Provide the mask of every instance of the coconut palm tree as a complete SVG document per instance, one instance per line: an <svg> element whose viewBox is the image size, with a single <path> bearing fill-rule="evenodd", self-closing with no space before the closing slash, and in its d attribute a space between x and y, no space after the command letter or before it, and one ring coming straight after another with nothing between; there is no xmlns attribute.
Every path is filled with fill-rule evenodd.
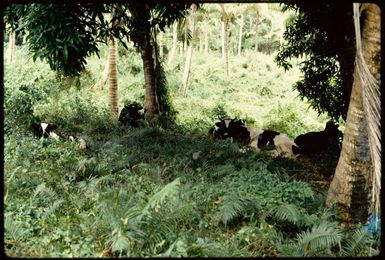
<svg viewBox="0 0 385 260"><path fill-rule="evenodd" d="M346 127L339 161L331 184L328 193L327 204L329 206L335 203L341 215L342 219L348 222L364 222L367 218L369 213L375 209L379 210L379 198L381 173L380 156L381 152L380 137L380 94L379 90L380 70L380 55L381 31L380 8L374 4L360 4L361 17L358 17L358 9L356 12L355 18L357 46L356 65L354 72L354 79L346 123ZM362 22L362 36L360 36L359 22L361 18ZM371 197L374 203L369 203Z"/></svg>
<svg viewBox="0 0 385 260"><path fill-rule="evenodd" d="M177 44L178 37L177 33L178 25L178 21L175 21L173 25L173 34L172 47L170 52L168 56L167 65L168 66L170 66L172 62L175 55Z"/></svg>
<svg viewBox="0 0 385 260"><path fill-rule="evenodd" d="M115 39L112 36L109 41L109 53L108 58L109 66L108 64L109 72L108 74L109 78L109 105L111 110L114 114L118 114L119 109L118 108L118 91L117 70L117 51Z"/></svg>
<svg viewBox="0 0 385 260"><path fill-rule="evenodd" d="M197 8L195 4L191 5L190 15L190 19L189 26L190 24L191 39L189 42L189 44L187 52L185 64L184 71L182 79L182 82L180 86L180 91L183 96L186 96L187 90L187 84L189 76L191 63L192 53L193 49L192 42L194 37L195 23L195 16L196 8Z"/></svg>
<svg viewBox="0 0 385 260"><path fill-rule="evenodd" d="M8 54L7 59L8 63L12 63L14 59L15 49L15 44L16 46L15 39L16 38L15 35L16 35L14 30L11 29L9 32L8 52Z"/></svg>

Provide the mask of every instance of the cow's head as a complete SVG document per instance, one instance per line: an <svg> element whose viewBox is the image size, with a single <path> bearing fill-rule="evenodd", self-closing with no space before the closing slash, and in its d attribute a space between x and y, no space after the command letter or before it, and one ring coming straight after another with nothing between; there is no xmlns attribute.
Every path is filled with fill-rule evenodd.
<svg viewBox="0 0 385 260"><path fill-rule="evenodd" d="M325 128L324 132L326 133L328 137L333 137L337 138L342 137L342 132L338 129L339 125L334 123L333 121L328 121Z"/></svg>

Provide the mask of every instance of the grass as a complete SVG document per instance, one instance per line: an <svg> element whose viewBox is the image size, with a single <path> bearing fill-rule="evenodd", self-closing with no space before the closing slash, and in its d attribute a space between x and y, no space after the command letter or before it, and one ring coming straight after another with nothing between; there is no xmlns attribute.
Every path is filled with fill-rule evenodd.
<svg viewBox="0 0 385 260"><path fill-rule="evenodd" d="M298 99L291 86L300 76L297 69L285 72L275 66L271 56L248 53L240 57L232 57L232 76L228 80L225 76L223 63L219 55L211 54L207 57L197 52L194 55L187 98L177 93L183 68L184 57L177 56L175 62L166 72L175 108L178 112L176 125L168 129L146 127L137 129L119 126L116 117L109 112L107 99L108 88L91 90L103 69L106 52L102 47L101 60L91 56L88 60L88 74L81 77L79 86L66 87L44 63L28 61L26 49L18 47L15 62L4 66L5 99L4 186L5 252L8 256L27 257L122 257L262 256L299 255L307 250L319 256L330 254L350 254L348 248L340 250L334 246L338 242L345 243L354 234L345 231L337 238L325 232L337 227L338 220L333 209L324 210L324 201L327 188L314 184L311 180L324 181L322 165L316 170L297 161L286 159L273 159L263 153L257 154L251 152L239 153L239 145L222 140L214 141L207 139L207 130L216 120L219 113L246 119L250 125L284 131L292 137L309 130L322 130L327 118L307 109L307 105ZM121 109L127 100L142 101L144 93L141 63L138 54L132 50L119 58L119 105ZM86 139L89 146L86 150L80 150L68 141L39 140L22 127L35 115L42 120L59 123L61 134L75 134ZM378 237L370 235L360 245L354 245L354 255L375 255L378 251ZM309 241L320 228L333 243L316 242L311 249L303 247L303 241ZM24 106L24 114L16 109ZM25 89L19 87L24 84L31 84Z"/></svg>

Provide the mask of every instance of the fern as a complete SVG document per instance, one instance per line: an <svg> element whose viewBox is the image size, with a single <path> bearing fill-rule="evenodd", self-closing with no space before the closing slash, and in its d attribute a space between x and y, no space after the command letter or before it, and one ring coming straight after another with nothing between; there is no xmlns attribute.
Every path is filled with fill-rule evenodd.
<svg viewBox="0 0 385 260"><path fill-rule="evenodd" d="M27 231L22 228L17 222L13 221L11 217L6 215L5 217L4 224L4 238L7 239L16 241L20 241L24 239L26 235Z"/></svg>
<svg viewBox="0 0 385 260"><path fill-rule="evenodd" d="M223 197L223 199L219 207L220 212L219 213L222 222L226 225L237 217L238 217L248 212L257 210L259 206L256 202L249 199L241 196L237 194L232 193Z"/></svg>
<svg viewBox="0 0 385 260"><path fill-rule="evenodd" d="M180 179L176 178L174 181L168 184L161 190L155 194L149 199L147 204L144 209L144 211L155 208L156 211L160 209L157 208L160 207L166 199L167 197L171 198L176 196L179 194L180 186Z"/></svg>
<svg viewBox="0 0 385 260"><path fill-rule="evenodd" d="M64 200L62 199L61 199L54 201L54 203L45 211L44 215L45 217L49 217L54 213L61 207L64 202Z"/></svg>
<svg viewBox="0 0 385 260"><path fill-rule="evenodd" d="M342 234L341 230L337 227L335 223L331 222L322 222L320 225L314 226L310 232L309 231L303 232L297 236L297 247L301 249L304 255L307 256L308 252L316 252L321 251L325 252L330 251L331 247L336 245L340 245L342 238Z"/></svg>
<svg viewBox="0 0 385 260"><path fill-rule="evenodd" d="M302 219L300 210L293 204L283 204L285 205L280 205L272 208L269 213L271 215L275 218L280 221L287 221L297 225L301 222L301 218Z"/></svg>
<svg viewBox="0 0 385 260"><path fill-rule="evenodd" d="M347 239L347 243L344 247L341 253L343 257L344 256L367 256L367 250L372 247L369 246L372 242L372 238L370 234L363 232L360 228L356 229L353 235L350 239Z"/></svg>

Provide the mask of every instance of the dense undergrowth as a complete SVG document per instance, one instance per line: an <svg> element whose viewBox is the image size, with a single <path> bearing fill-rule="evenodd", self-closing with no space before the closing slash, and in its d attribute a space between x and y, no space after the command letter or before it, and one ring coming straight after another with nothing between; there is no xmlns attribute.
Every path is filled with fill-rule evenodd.
<svg viewBox="0 0 385 260"><path fill-rule="evenodd" d="M16 62L4 66L4 202L5 252L8 256L29 257L109 257L130 256L134 257L227 256L365 256L377 254L379 249L379 235L361 232L361 225L342 229L335 211L324 207L327 189L313 184L308 176L316 174L325 181L322 172L324 165L319 166L320 170L313 172L299 161L284 159L273 159L264 154L241 153L237 144L221 140L216 141L208 140L206 131L219 115L243 118L251 125L282 131L293 137L306 131L322 129L327 118L316 114L297 98L290 85L299 77L298 72L286 74L275 66L270 56L260 54L243 56L233 60L232 77L226 80L221 59L213 54L208 58L195 53L187 98L177 94L183 66L183 56L166 70L175 108L178 112L177 124L168 128L148 127L135 129L118 125L116 116L110 113L107 104L107 88L90 90L103 68L104 62L93 57L89 59L88 71L70 89L44 64L27 60L26 50L18 48ZM137 53L121 51L119 63L119 84L120 108L127 101L143 101L143 78L140 60ZM69 141L39 140L28 131L28 125L36 119L60 124L59 134L74 134L84 138L89 146L82 151Z"/></svg>

